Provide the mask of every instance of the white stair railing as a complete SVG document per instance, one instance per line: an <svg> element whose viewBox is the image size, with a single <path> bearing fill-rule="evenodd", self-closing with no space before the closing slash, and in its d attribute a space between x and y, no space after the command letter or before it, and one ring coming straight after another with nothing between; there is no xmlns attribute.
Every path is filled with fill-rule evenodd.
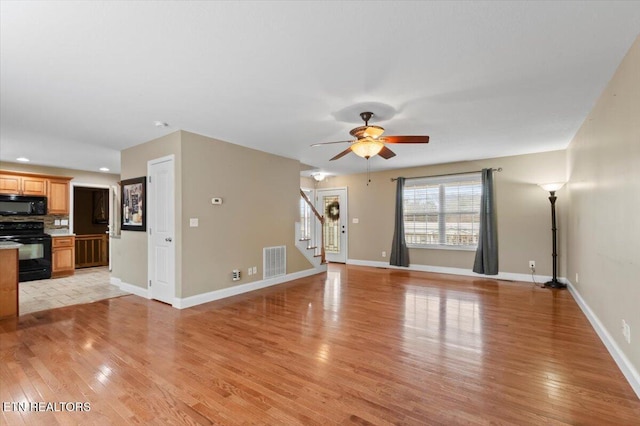
<svg viewBox="0 0 640 426"><path fill-rule="evenodd" d="M301 221L300 238L310 242L308 248L314 250L319 246L320 250L321 264L326 264L324 240L324 216L320 215L315 207L304 191L300 189L301 196L305 202L309 207L320 224L320 234L319 243L312 241L311 235L313 235L312 228L312 220L304 220L305 218Z"/></svg>

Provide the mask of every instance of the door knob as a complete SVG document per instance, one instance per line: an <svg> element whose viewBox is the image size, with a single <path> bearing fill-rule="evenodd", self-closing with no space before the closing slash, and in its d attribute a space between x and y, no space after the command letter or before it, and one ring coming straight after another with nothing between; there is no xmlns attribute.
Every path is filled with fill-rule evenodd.
<svg viewBox="0 0 640 426"><path fill-rule="evenodd" d="M172 238L170 237L168 237L166 238L165 239L166 242L171 242L172 240Z"/></svg>

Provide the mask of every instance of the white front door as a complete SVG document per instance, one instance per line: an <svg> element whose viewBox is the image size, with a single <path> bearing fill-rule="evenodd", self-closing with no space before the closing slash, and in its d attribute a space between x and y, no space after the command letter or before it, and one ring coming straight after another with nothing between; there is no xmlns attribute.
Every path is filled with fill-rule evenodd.
<svg viewBox="0 0 640 426"><path fill-rule="evenodd" d="M174 156L168 156L148 162L147 196L147 214L149 225L149 251L148 255L149 269L149 289L151 298L173 305L175 297L175 208L174 185Z"/></svg>
<svg viewBox="0 0 640 426"><path fill-rule="evenodd" d="M338 189L318 189L316 195L316 208L320 214L324 216L325 222L323 229L326 258L327 261L332 262L346 263L347 257L348 230L347 227L347 191L345 187Z"/></svg>

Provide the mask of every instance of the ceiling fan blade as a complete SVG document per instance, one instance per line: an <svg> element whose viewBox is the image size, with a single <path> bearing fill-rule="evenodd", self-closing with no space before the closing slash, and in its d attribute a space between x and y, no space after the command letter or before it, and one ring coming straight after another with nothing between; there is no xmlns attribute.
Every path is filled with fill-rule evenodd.
<svg viewBox="0 0 640 426"><path fill-rule="evenodd" d="M342 152L338 154L329 160L331 161L336 160L346 155L352 151L350 146L349 148L348 148Z"/></svg>
<svg viewBox="0 0 640 426"><path fill-rule="evenodd" d="M347 140L343 141L326 142L322 143L315 143L309 146L314 147L325 145L335 144L344 143L349 143L354 141L352 140Z"/></svg>
<svg viewBox="0 0 640 426"><path fill-rule="evenodd" d="M388 159L393 157L397 155L391 150L385 146L385 147L381 148L383 149L377 154L381 157L385 159Z"/></svg>
<svg viewBox="0 0 640 426"><path fill-rule="evenodd" d="M429 136L386 136L378 139L382 141L382 142L389 143L429 143Z"/></svg>

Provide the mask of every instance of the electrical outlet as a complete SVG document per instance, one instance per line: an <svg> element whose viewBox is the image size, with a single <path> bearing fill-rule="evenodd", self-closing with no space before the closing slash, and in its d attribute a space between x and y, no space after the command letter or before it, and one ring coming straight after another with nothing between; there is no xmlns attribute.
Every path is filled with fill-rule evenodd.
<svg viewBox="0 0 640 426"><path fill-rule="evenodd" d="M580 283L579 282L579 275L576 271L575 278L576 284Z"/></svg>
<svg viewBox="0 0 640 426"><path fill-rule="evenodd" d="M251 276L252 274L252 269L250 266L248 269L247 275L248 273L248 276Z"/></svg>
<svg viewBox="0 0 640 426"><path fill-rule="evenodd" d="M257 274L257 266L253 266L252 268L252 272L253 274Z"/></svg>
<svg viewBox="0 0 640 426"><path fill-rule="evenodd" d="M386 253L387 255L386 251L382 251L382 254L381 254L383 258L386 257Z"/></svg>
<svg viewBox="0 0 640 426"><path fill-rule="evenodd" d="M535 270L535 262L534 260L530 260L529 263L529 269L534 270Z"/></svg>

